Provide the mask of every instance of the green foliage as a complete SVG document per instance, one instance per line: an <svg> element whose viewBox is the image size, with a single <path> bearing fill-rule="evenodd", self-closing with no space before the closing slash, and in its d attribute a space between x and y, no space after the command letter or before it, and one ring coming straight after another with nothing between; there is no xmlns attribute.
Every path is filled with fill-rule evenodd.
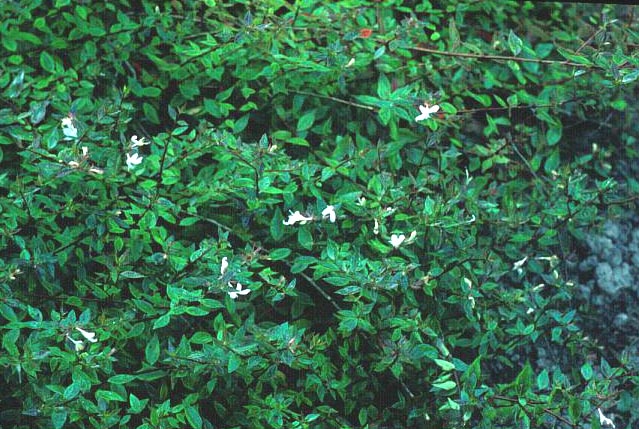
<svg viewBox="0 0 639 429"><path fill-rule="evenodd" d="M567 249L605 214L637 195L636 181L626 186L612 179L612 160L637 156L630 109L639 63L628 47L637 43L637 32L615 11L586 6L501 2L406 3L402 1L286 1L78 2L3 2L2 27L0 225L0 365L6 389L0 399L0 422L6 428L259 428L498 427L597 426L599 407L606 412L620 401L618 421L636 422L637 370L600 348L579 329L579 314L570 306L574 287L563 270ZM567 358L551 368L539 367L533 357L541 346ZM612 114L615 144L597 134ZM428 119L415 121L422 105L441 107ZM291 224L295 211L309 220Z"/></svg>

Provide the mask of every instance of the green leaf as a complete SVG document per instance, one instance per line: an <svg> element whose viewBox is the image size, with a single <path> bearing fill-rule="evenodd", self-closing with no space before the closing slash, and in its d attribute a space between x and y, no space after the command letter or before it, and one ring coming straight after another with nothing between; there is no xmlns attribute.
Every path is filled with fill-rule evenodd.
<svg viewBox="0 0 639 429"><path fill-rule="evenodd" d="M544 166L544 170L549 174L558 169L560 164L560 156L559 151L555 148L552 152L550 156L546 159Z"/></svg>
<svg viewBox="0 0 639 429"><path fill-rule="evenodd" d="M274 249L269 252L269 258L274 261L278 260L282 260L288 257L291 253L291 249L287 248L276 248L278 249Z"/></svg>
<svg viewBox="0 0 639 429"><path fill-rule="evenodd" d="M559 142L561 138L562 134L562 127L560 126L552 126L548 128L546 135L546 139L548 144L552 146Z"/></svg>
<svg viewBox="0 0 639 429"><path fill-rule="evenodd" d="M152 123L158 125L160 124L160 121L159 116L157 110L154 106L150 104L145 102L144 104L143 102L143 108L144 116Z"/></svg>
<svg viewBox="0 0 639 429"><path fill-rule="evenodd" d="M544 58L548 56L552 51L554 49L554 45L551 43L539 43L535 48L536 53L538 57L543 59Z"/></svg>
<svg viewBox="0 0 639 429"><path fill-rule="evenodd" d="M95 395L96 399L102 399L106 401L126 402L124 398L117 393L112 391L104 390L100 389L96 391Z"/></svg>
<svg viewBox="0 0 639 429"><path fill-rule="evenodd" d="M440 102L439 105L442 111L451 115L456 115L458 111L457 110L454 105L448 102Z"/></svg>
<svg viewBox="0 0 639 429"><path fill-rule="evenodd" d="M484 107L490 107L492 103L492 100L490 96L486 94L477 94L473 92L469 91L465 93L477 101Z"/></svg>
<svg viewBox="0 0 639 429"><path fill-rule="evenodd" d="M382 99L389 99L391 95L391 85L389 80L384 73L380 74L378 81L377 90L378 96Z"/></svg>
<svg viewBox="0 0 639 429"><path fill-rule="evenodd" d="M302 272L308 268L308 266L317 262L317 258L309 256L298 256L294 261L291 270L291 274L296 274Z"/></svg>
<svg viewBox="0 0 639 429"><path fill-rule="evenodd" d="M508 37L508 44L511 51L515 56L519 55L523 47L523 41L511 30Z"/></svg>
<svg viewBox="0 0 639 429"><path fill-rule="evenodd" d="M455 365L452 363L448 361L439 359L434 359L434 362L439 366L445 371L450 371L455 369Z"/></svg>
<svg viewBox="0 0 639 429"><path fill-rule="evenodd" d="M61 429L63 428L68 416L68 412L67 409L60 407L56 407L53 411L51 415L51 419L54 429Z"/></svg>
<svg viewBox="0 0 639 429"><path fill-rule="evenodd" d="M130 382L136 379L136 376L127 374L121 374L110 377L107 382L118 385L122 385Z"/></svg>
<svg viewBox="0 0 639 429"><path fill-rule="evenodd" d="M35 103L32 106L30 110L30 119L32 124L36 125L42 121L45 118L47 106L48 106L50 101L46 100L41 102Z"/></svg>
<svg viewBox="0 0 639 429"><path fill-rule="evenodd" d="M191 338L190 342L194 344L206 344L214 341L212 335L207 332L199 331L198 330Z"/></svg>
<svg viewBox="0 0 639 429"><path fill-rule="evenodd" d="M592 366L588 363L586 363L581 366L580 371L583 377L586 381L588 381L592 378L593 374L593 370Z"/></svg>
<svg viewBox="0 0 639 429"><path fill-rule="evenodd" d="M16 357L20 355L19 351L16 345L18 339L20 334L20 329L12 329L2 335L2 345L4 349L8 352L10 356L14 356Z"/></svg>
<svg viewBox="0 0 639 429"><path fill-rule="evenodd" d="M537 377L537 386L539 390L544 390L549 387L549 376L548 372L545 368Z"/></svg>
<svg viewBox="0 0 639 429"><path fill-rule="evenodd" d="M80 393L81 389L79 383L75 382L74 382L68 386L64 391L63 396L66 401L70 400L74 398Z"/></svg>
<svg viewBox="0 0 639 429"><path fill-rule="evenodd" d="M230 353L228 361L227 368L228 373L232 373L238 369L236 368L239 368L241 361L239 357L234 353Z"/></svg>
<svg viewBox="0 0 639 429"><path fill-rule="evenodd" d="M158 318L159 319L156 319L153 325L153 329L158 329L167 326L170 321L171 316L170 313L166 313Z"/></svg>
<svg viewBox="0 0 639 429"><path fill-rule="evenodd" d="M186 418L189 423L193 429L202 429L203 421L197 408L190 406L185 406L185 412Z"/></svg>
<svg viewBox="0 0 639 429"><path fill-rule="evenodd" d="M315 110L311 110L300 117L297 124L297 129L296 127L297 132L305 131L311 128L315 120Z"/></svg>
<svg viewBox="0 0 639 429"><path fill-rule="evenodd" d="M271 235L275 241L279 241L284 235L284 226L283 224L284 218L280 209L278 207L274 212L273 217L269 225L269 230Z"/></svg>
<svg viewBox="0 0 639 429"><path fill-rule="evenodd" d="M453 389L457 386L455 382L451 380L449 380L444 382L438 383L433 383L433 387L439 389L445 390L449 390Z"/></svg>
<svg viewBox="0 0 639 429"><path fill-rule="evenodd" d="M149 341L145 349L145 355L146 361L152 365L156 363L159 357L160 351L160 347L159 340L157 336L158 335L154 335Z"/></svg>
<svg viewBox="0 0 639 429"><path fill-rule="evenodd" d="M155 98L160 96L162 92L163 91L159 88L155 87L144 87L146 88L142 88L140 95L147 97Z"/></svg>
<svg viewBox="0 0 639 429"><path fill-rule="evenodd" d="M313 238L309 230L309 228L300 227L298 230L298 241L300 245L304 248L308 250L311 250L313 246Z"/></svg>
<svg viewBox="0 0 639 429"><path fill-rule="evenodd" d="M44 70L50 73L54 73L55 71L55 61L53 57L47 52L43 50L40 54L40 64Z"/></svg>
<svg viewBox="0 0 639 429"><path fill-rule="evenodd" d="M349 295L361 292L362 288L359 286L354 285L352 286L348 286L340 289L335 292L336 293L342 295Z"/></svg>
<svg viewBox="0 0 639 429"><path fill-rule="evenodd" d="M620 111L625 111L628 105L625 99L618 99L611 102L610 105L613 109Z"/></svg>
<svg viewBox="0 0 639 429"><path fill-rule="evenodd" d="M148 399L140 400L137 396L132 393L130 393L129 398L129 403L131 410L132 413L136 414L142 411L148 401Z"/></svg>
<svg viewBox="0 0 639 429"><path fill-rule="evenodd" d="M622 81L623 84L629 83L635 81L639 76L639 69L636 69L631 72L623 76Z"/></svg>
<svg viewBox="0 0 639 429"><path fill-rule="evenodd" d="M120 278L131 279L145 278L145 275L139 273L134 271L124 271L120 273Z"/></svg>
<svg viewBox="0 0 639 429"><path fill-rule="evenodd" d="M592 65L592 62L587 58L581 55L576 54L569 51L563 48L559 47L557 47L557 49L558 53L568 60L570 61L588 66Z"/></svg>
<svg viewBox="0 0 639 429"><path fill-rule="evenodd" d="M15 322L18 320L16 315L12 308L6 304L0 302L0 315L1 315L6 319L11 322Z"/></svg>

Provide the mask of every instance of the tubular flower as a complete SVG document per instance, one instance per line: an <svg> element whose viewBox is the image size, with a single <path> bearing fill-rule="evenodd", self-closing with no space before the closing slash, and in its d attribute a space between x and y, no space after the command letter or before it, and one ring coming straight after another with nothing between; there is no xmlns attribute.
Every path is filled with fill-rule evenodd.
<svg viewBox="0 0 639 429"><path fill-rule="evenodd" d="M291 226L298 222L303 225L310 221L312 221L315 219L312 217L308 217L303 215L298 211L295 212L289 211L289 215L288 219L283 221L283 225Z"/></svg>
<svg viewBox="0 0 639 429"><path fill-rule="evenodd" d="M133 135L131 138L132 145L131 148L134 148L150 144L150 142L147 142L144 137L138 139L137 135Z"/></svg>
<svg viewBox="0 0 639 429"><path fill-rule="evenodd" d="M610 426L614 429L615 425L613 421L609 418L605 416L602 412L600 408L597 409L599 415L600 423L601 426Z"/></svg>
<svg viewBox="0 0 639 429"><path fill-rule="evenodd" d="M404 234L392 234L390 239L389 241L392 246L396 249L404 242L406 238Z"/></svg>
<svg viewBox="0 0 639 429"><path fill-rule="evenodd" d="M126 162L128 169L131 169L138 165L142 162L143 158L136 153L132 154L127 153L126 156Z"/></svg>
<svg viewBox="0 0 639 429"><path fill-rule="evenodd" d="M228 292L228 293L231 299L235 299L240 295L246 295L250 293L252 291L249 289L243 289L241 282L237 282L235 288L233 289L236 289ZM230 281L227 285L231 288L234 288L233 287Z"/></svg>
<svg viewBox="0 0 639 429"><path fill-rule="evenodd" d="M78 137L78 131L74 124L72 119L70 116L66 116L61 120L61 124L63 133L67 139L74 139Z"/></svg>
<svg viewBox="0 0 639 429"><path fill-rule="evenodd" d="M226 272L228 268L229 265L227 257L223 257L221 262L220 273L223 276Z"/></svg>
<svg viewBox="0 0 639 429"><path fill-rule="evenodd" d="M94 343L98 341L94 332L89 332L82 329L83 328L76 327L75 329L81 333L85 338L87 340L90 342Z"/></svg>
<svg viewBox="0 0 639 429"><path fill-rule="evenodd" d="M328 205L322 212L322 218L325 219L329 219L330 223L335 223L336 219L336 214L334 208L334 206L330 205Z"/></svg>
<svg viewBox="0 0 639 429"><path fill-rule="evenodd" d="M430 106L428 104L424 105L420 105L419 108L421 114L416 117L415 120L418 121L426 120L430 118L431 114L438 112L440 108L440 106L435 104L435 105Z"/></svg>
<svg viewBox="0 0 639 429"><path fill-rule="evenodd" d="M525 256L525 257L513 263L513 271L515 271L519 274L521 274L523 271L522 267L523 267L526 262L528 258L528 256Z"/></svg>
<svg viewBox="0 0 639 429"><path fill-rule="evenodd" d="M67 334L66 337L73 345L73 350L77 352L84 350L85 347L83 341L79 340L74 340L71 336Z"/></svg>

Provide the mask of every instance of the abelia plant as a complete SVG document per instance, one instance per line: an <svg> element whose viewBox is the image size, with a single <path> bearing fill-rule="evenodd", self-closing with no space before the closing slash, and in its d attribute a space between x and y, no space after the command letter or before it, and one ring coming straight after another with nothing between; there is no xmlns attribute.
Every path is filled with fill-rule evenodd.
<svg viewBox="0 0 639 429"><path fill-rule="evenodd" d="M633 98L639 65L630 48L638 43L636 25L624 7L508 1L424 3L350 1L294 3L277 1L79 2L74 1L2 3L2 74L0 206L0 364L5 388L0 396L0 421L3 428L227 428L633 427L639 418L637 372L630 359L597 343L597 333L583 331L580 321L590 316L573 301L577 286L568 268L587 230L633 206L639 188L618 161L637 159Z"/></svg>

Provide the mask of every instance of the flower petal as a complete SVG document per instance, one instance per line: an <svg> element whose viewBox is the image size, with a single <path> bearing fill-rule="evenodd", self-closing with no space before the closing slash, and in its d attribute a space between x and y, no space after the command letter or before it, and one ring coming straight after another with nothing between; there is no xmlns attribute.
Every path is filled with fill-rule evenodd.
<svg viewBox="0 0 639 429"><path fill-rule="evenodd" d="M85 338L87 340L90 342L94 343L98 341L94 332L91 332L83 330L82 328L76 327L75 329L81 333Z"/></svg>

